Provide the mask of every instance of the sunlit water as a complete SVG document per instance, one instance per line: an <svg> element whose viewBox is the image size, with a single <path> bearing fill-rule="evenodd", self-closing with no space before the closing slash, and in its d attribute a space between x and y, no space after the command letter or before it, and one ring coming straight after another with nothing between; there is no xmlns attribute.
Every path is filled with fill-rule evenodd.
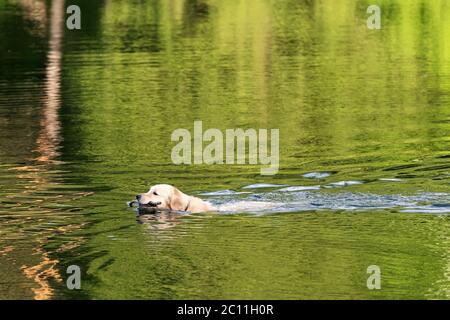
<svg viewBox="0 0 450 320"><path fill-rule="evenodd" d="M136 298L140 299L211 298L297 299L302 298L448 298L450 291L450 188L450 19L449 1L406 2L382 1L383 27L380 31L366 29L366 1L82 1L82 31L68 31L64 25L64 6L58 1L0 0L0 298L44 299L61 298ZM274 176L260 176L260 165L174 166L171 161L171 132L178 128L192 129L194 120L202 120L204 128L280 128L280 172ZM212 202L220 212L200 214L139 214L125 203L155 183L167 183ZM66 289L67 266L80 265L82 272L82 290ZM382 290L368 290L366 269L377 264L382 270Z"/></svg>

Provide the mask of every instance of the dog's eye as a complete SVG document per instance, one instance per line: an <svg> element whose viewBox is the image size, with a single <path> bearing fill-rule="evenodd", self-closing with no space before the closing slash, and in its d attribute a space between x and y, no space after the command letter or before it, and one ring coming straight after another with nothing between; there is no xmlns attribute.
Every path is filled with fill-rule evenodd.
<svg viewBox="0 0 450 320"><path fill-rule="evenodd" d="M154 190L153 195L157 195L156 196L159 194L155 191Z"/></svg>

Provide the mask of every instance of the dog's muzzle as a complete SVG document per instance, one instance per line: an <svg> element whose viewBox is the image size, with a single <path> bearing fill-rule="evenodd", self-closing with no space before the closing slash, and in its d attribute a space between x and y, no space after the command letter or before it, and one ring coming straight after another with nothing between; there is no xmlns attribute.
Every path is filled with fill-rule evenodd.
<svg viewBox="0 0 450 320"><path fill-rule="evenodd" d="M136 195L136 199L138 202L139 206L146 206L155 207L161 204L161 202L156 202L150 201L147 203L146 204L140 203L140 199L143 197L140 195Z"/></svg>

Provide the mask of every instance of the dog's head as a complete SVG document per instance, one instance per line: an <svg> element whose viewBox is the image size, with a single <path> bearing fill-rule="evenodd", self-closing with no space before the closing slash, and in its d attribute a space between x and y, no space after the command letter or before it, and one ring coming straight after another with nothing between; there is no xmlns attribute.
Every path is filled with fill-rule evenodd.
<svg viewBox="0 0 450 320"><path fill-rule="evenodd" d="M179 211L185 211L189 203L189 196L183 193L173 186L165 184L159 184L151 187L147 193L140 194L136 196L136 198L140 206L144 206L151 207L158 209L174 210Z"/></svg>

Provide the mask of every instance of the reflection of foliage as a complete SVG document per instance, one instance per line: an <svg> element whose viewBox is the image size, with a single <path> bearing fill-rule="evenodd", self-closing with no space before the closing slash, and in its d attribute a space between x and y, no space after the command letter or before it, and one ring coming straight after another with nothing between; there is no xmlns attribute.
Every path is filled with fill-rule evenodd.
<svg viewBox="0 0 450 320"><path fill-rule="evenodd" d="M350 1L346 3L330 1L207 1L180 1L141 2L113 1L105 6L95 28L98 32L87 31L88 37L69 34L68 49L65 63L66 73L67 95L76 94L78 102L66 99L65 111L78 114L77 126L66 124L66 154L69 158L75 154L125 159L149 163L170 163L170 134L176 127L192 128L193 120L202 119L206 127L227 128L244 127L281 128L282 147L281 166L285 168L296 167L300 155L316 169L319 164L348 163L336 169L344 170L358 163L377 168L425 157L430 153L440 153L448 150L448 123L436 121L449 114L445 98L450 84L445 77L449 72L448 19L438 13L446 3L438 0L425 3L382 1L382 31L375 31L366 29L367 1ZM75 49L79 41L99 50L81 54ZM87 15L88 25L95 25ZM259 169L245 167L252 173ZM76 92L79 85L84 91Z"/></svg>
<svg viewBox="0 0 450 320"><path fill-rule="evenodd" d="M439 13L448 6L445 0L423 2L382 0L382 31L370 31L366 27L368 1L192 1L123 1L110 1L84 17L88 24L85 34L67 34L64 80L65 149L63 153L67 159L100 160L101 166L92 161L83 166L88 180L127 192L147 186L149 181L167 181L193 189L230 188L254 182L258 168L248 166L233 170L226 166L204 167L172 167L170 157L170 133L177 128L192 128L193 120L202 120L206 127L225 128L248 127L281 129L283 173L274 178L290 183L306 170L334 170L348 178L351 173L370 180L371 169L384 169L415 160L416 166L382 172L405 174L405 178L424 177L416 183L399 184L400 191L417 191L417 187L448 188L447 182L430 181L430 175L443 173L448 167L436 168L446 160L431 159L448 151L449 111L447 96L449 91L450 21ZM333 288L344 287L351 297L371 297L364 286L366 262L376 258L381 251L390 253L378 260L389 269L387 286L406 288L415 280L416 297L423 297L430 283L438 280L447 261L438 259L425 248L435 237L417 239L415 234L417 219L391 214L381 216L343 214L336 220L294 215L279 229L272 217L251 220L247 228L253 228L252 244L242 243L239 234L248 220L240 221L240 217L212 219L197 233L178 220L173 228L148 234L147 225L142 225L127 242L112 242L104 235L118 223L107 218L92 228L98 233L90 242L92 248L108 248L109 252L83 262L89 269L88 292L95 297L211 297L221 291L221 298L252 297L257 289L293 297L286 289L293 284L316 284L315 289L333 296ZM148 282L144 292L136 291L144 277ZM422 162L435 170L419 171ZM427 279L418 271L426 268ZM438 220L433 220L433 230L439 226ZM319 287L330 282L332 287ZM262 230L270 230L270 238Z"/></svg>

